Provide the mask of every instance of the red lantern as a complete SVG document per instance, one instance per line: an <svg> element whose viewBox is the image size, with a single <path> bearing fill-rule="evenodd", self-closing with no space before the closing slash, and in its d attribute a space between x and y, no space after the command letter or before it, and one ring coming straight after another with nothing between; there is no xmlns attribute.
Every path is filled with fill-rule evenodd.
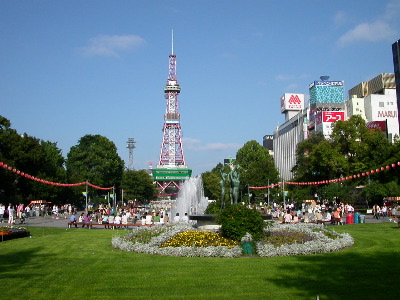
<svg viewBox="0 0 400 300"><path fill-rule="evenodd" d="M3 167L6 168L9 166L7 164L3 164Z"/></svg>
<svg viewBox="0 0 400 300"><path fill-rule="evenodd" d="M370 172L366 172L366 175L370 175L371 173Z"/></svg>
<svg viewBox="0 0 400 300"><path fill-rule="evenodd" d="M0 162L0 166L3 166L4 163L2 162Z"/></svg>
<svg viewBox="0 0 400 300"><path fill-rule="evenodd" d="M10 170L11 172L12 168L11 165L10 167L9 165L8 170Z"/></svg>
<svg viewBox="0 0 400 300"><path fill-rule="evenodd" d="M387 164L386 169L390 169L390 165L388 165Z"/></svg>

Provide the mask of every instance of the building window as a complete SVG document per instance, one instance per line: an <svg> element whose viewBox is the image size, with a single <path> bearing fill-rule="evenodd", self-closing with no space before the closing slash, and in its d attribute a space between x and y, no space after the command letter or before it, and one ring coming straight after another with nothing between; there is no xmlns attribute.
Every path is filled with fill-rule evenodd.
<svg viewBox="0 0 400 300"><path fill-rule="evenodd" d="M379 102L379 107L384 107L384 102Z"/></svg>

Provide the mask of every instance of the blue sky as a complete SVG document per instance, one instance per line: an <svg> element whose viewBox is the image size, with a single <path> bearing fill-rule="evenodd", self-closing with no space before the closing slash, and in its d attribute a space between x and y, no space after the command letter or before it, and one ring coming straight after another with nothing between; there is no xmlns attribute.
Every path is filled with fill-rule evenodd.
<svg viewBox="0 0 400 300"><path fill-rule="evenodd" d="M394 72L390 45L400 37L400 1L373 0L301 1L237 1L233 0L209 1L74 1L2 1L0 6L0 114L9 119L14 129L41 139L56 142L66 158L68 151L85 134L101 134L114 142L122 159L128 162L127 139L132 136L137 143L133 153L135 169L147 168L150 162L157 166L160 153L165 102L163 90L168 74L168 57L171 51L171 30L174 29L174 51L177 56L177 76L182 89L179 99L185 159L195 175L211 169L225 158L234 157L238 149L247 141L256 140L261 144L264 135L273 133L274 129L285 120L280 113L280 97L285 93L295 92L308 94L308 85L322 75L330 75L332 80L344 80L347 90L384 72Z"/></svg>

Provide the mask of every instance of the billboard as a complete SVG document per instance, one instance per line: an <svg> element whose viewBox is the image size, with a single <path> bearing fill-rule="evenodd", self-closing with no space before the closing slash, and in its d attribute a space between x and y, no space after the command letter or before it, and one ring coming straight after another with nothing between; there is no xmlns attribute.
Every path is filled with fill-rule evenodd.
<svg viewBox="0 0 400 300"><path fill-rule="evenodd" d="M224 159L224 164L231 165L234 163L235 159L233 158L227 158L229 159Z"/></svg>
<svg viewBox="0 0 400 300"><path fill-rule="evenodd" d="M316 131L322 131L325 137L329 137L331 135L332 131L332 124L337 121L343 120L344 122L345 113L342 111L322 111L317 113L315 117Z"/></svg>
<svg viewBox="0 0 400 300"><path fill-rule="evenodd" d="M309 86L310 89L315 86L344 86L343 81L313 81Z"/></svg>
<svg viewBox="0 0 400 300"><path fill-rule="evenodd" d="M299 94L285 93L281 98L281 112L283 112L289 110L299 110L304 109L304 94Z"/></svg>
<svg viewBox="0 0 400 300"><path fill-rule="evenodd" d="M370 129L379 129L383 131L386 131L387 129L387 121L371 121L366 123L366 127Z"/></svg>
<svg viewBox="0 0 400 300"><path fill-rule="evenodd" d="M318 112L315 116L315 122L317 125L323 123L331 123L342 120L343 122L345 116L343 111L320 111L322 112Z"/></svg>

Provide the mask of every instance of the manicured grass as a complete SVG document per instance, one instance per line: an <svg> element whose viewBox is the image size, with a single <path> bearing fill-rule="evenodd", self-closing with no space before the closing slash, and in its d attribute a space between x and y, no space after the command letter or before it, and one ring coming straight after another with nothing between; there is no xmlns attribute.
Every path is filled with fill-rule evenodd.
<svg viewBox="0 0 400 300"><path fill-rule="evenodd" d="M321 299L398 299L400 295L399 281L400 275L400 230L394 222L380 224L359 224L329 227L339 232L349 232L355 239L355 246L338 252L318 255L267 258L247 257L234 259L222 258L188 258L155 256L115 250L111 246L111 238L115 235L124 235L126 231L95 229L91 230L29 227L32 237L13 240L0 243L0 299L7 299L260 299L316 299L318 294Z"/></svg>

